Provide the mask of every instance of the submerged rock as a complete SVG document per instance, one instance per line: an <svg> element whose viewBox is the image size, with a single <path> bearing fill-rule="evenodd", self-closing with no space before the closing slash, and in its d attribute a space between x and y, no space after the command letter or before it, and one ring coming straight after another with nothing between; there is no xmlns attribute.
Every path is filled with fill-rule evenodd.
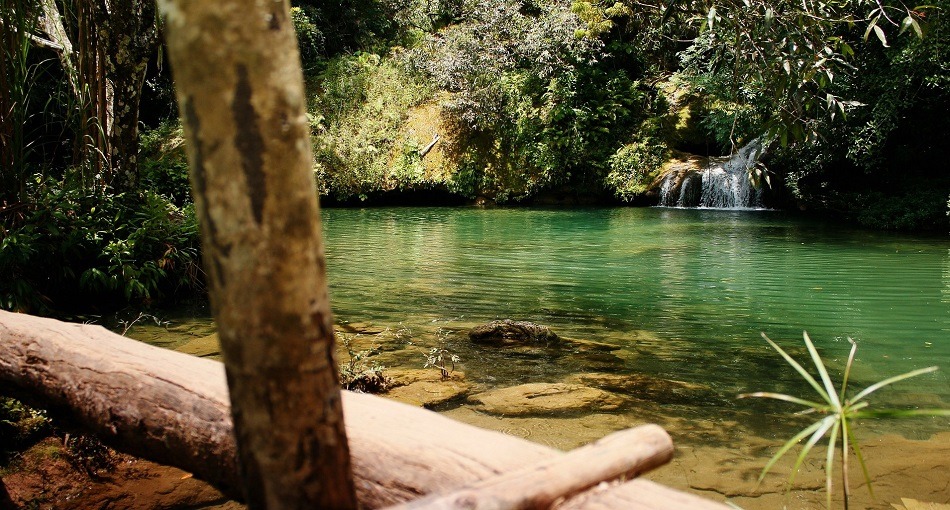
<svg viewBox="0 0 950 510"><path fill-rule="evenodd" d="M221 348L217 332L203 337L196 338L181 345L173 350L199 357L206 357L214 359L220 359L221 355Z"/></svg>
<svg viewBox="0 0 950 510"><path fill-rule="evenodd" d="M554 344L560 341L559 337L546 326L524 321L515 321L507 319L498 320L473 328L469 332L469 337L473 342L497 345L515 345L527 343L544 344Z"/></svg>
<svg viewBox="0 0 950 510"><path fill-rule="evenodd" d="M714 403L719 404L723 402L722 397L705 385L675 380L659 378L641 374L621 374L599 373L578 373L565 379L565 383L586 385L618 393L638 399L663 404L681 404Z"/></svg>
<svg viewBox="0 0 950 510"><path fill-rule="evenodd" d="M488 413L501 415L518 416L559 414L565 414L574 412L609 411L619 408L625 402L621 397L606 391L581 385L560 383L531 383L517 386L492 390L471 396L468 400L477 406L478 410Z"/></svg>
<svg viewBox="0 0 950 510"><path fill-rule="evenodd" d="M457 372L451 373L448 379L442 380L439 370L425 369L401 370L395 369L386 371L391 377L391 388L384 394L388 398L412 405L424 407L434 407L462 397L471 391L471 385L464 380L464 374Z"/></svg>

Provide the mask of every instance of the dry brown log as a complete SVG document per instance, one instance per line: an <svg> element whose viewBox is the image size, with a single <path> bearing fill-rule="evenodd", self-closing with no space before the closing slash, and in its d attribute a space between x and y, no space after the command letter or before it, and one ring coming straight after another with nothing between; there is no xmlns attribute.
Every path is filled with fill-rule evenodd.
<svg viewBox="0 0 950 510"><path fill-rule="evenodd" d="M68 410L78 421L121 450L191 471L234 497L241 496L224 369L221 363L155 347L116 335L98 326L75 324L0 311L0 392L11 385L45 403ZM364 508L379 508L412 500L427 494L447 492L490 477L565 454L518 438L459 423L431 412L373 396L343 392L343 404L359 499ZM723 505L643 480L634 480L602 494L589 508L727 510ZM587 504L578 507L567 500L563 508L587 508Z"/></svg>
<svg viewBox="0 0 950 510"><path fill-rule="evenodd" d="M673 454L673 444L668 434L658 425L646 425L621 431L562 455L547 458L537 464L480 481L450 493L422 498L394 507L389 510L503 510L522 509L540 510L550 508L556 501L573 496L602 482L624 477L633 477L669 462Z"/></svg>

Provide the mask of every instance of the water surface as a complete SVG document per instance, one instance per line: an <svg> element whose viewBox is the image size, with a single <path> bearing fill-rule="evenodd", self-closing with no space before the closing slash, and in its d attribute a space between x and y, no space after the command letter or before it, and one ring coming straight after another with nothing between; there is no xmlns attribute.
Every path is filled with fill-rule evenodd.
<svg viewBox="0 0 950 510"><path fill-rule="evenodd" d="M754 480L776 447L811 420L788 415L797 408L784 403L735 398L748 391L779 391L814 398L812 391L759 336L764 331L803 363L808 363L801 339L803 329L813 337L835 380L839 378L852 338L860 345L851 384L859 388L900 372L935 365L941 370L881 391L871 400L874 407L950 407L950 241L942 237L919 237L854 229L843 225L793 218L779 212L625 208L571 209L375 208L323 210L324 228L332 307L338 323L348 324L356 348L380 347L373 359L393 369L422 368L427 350L441 346L457 356L472 393L526 383L567 381L576 374L596 373L650 378L661 388L671 380L697 390L633 395L620 409L530 417L501 416L476 409L462 397L437 405L436 410L460 420L566 449L597 439L610 431L655 421L669 430L680 451L673 465L657 472L657 479L672 486L733 499L745 508L820 508L823 484L819 462L807 462L797 484L805 489L783 496L780 474L759 488ZM861 508L885 508L907 495L942 502L950 501L949 418L922 418L895 422L862 422L856 427L867 448L880 499L855 500ZM538 322L570 341L567 347L502 348L473 345L466 337L471 326L503 318ZM175 327L197 337L214 330L209 318L199 318Z"/></svg>
<svg viewBox="0 0 950 510"><path fill-rule="evenodd" d="M710 384L725 395L774 388L776 379L795 380L791 372L760 338L761 331L793 350L801 345L802 330L807 330L833 365L848 353L848 336L858 342L858 383L924 366L939 365L942 372L915 380L912 390L932 392L938 400L950 401L950 340L950 242L942 238L920 238L789 218L778 212L621 208L566 210L444 208L330 209L323 212L332 304L337 318L354 321L415 326L435 321L445 325L481 323L501 317L549 324L561 336L613 343L638 353L637 360L614 369L646 372ZM469 367L472 377L491 377L492 367ZM558 376L571 367L551 366L546 368ZM460 335L456 349L468 350Z"/></svg>

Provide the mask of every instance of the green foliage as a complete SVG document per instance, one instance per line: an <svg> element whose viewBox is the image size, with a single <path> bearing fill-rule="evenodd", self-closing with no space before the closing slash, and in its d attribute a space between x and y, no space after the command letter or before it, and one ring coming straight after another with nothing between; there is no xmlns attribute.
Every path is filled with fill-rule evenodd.
<svg viewBox="0 0 950 510"><path fill-rule="evenodd" d="M659 176L661 168L667 159L668 149L663 141L647 137L642 140L621 147L610 159L610 171L605 179L607 183L622 200L629 201L647 191L650 185L654 183Z"/></svg>
<svg viewBox="0 0 950 510"><path fill-rule="evenodd" d="M4 457L10 453L19 450L29 442L39 437L50 429L50 420L44 411L28 407L16 399L0 396L0 458Z"/></svg>
<svg viewBox="0 0 950 510"><path fill-rule="evenodd" d="M339 368L342 388L352 391L375 394L386 392L392 385L392 379L383 373L386 367L371 358L379 353L379 347L375 344L369 349L356 351L353 347L353 342L362 336L359 334L353 335L339 334L339 340L347 352L348 358ZM376 341L401 341L411 333L408 329L400 329L393 331L388 328L374 336Z"/></svg>
<svg viewBox="0 0 950 510"><path fill-rule="evenodd" d="M946 216L946 191L923 187L904 194L887 194L877 191L862 193L850 193L844 195L846 202L852 205L856 221L861 225L877 229L888 230L944 230L950 226Z"/></svg>
<svg viewBox="0 0 950 510"><path fill-rule="evenodd" d="M382 58L376 54L361 53L356 55L338 58L329 62L325 71L319 77L319 93L313 99L311 110L316 123L314 141L317 177L322 193L330 193L342 199L423 182L417 163L409 153L407 142L400 133L400 128L408 116L409 110L431 96L431 90L396 58Z"/></svg>
<svg viewBox="0 0 950 510"><path fill-rule="evenodd" d="M769 461L759 477L760 482L780 458L804 439L808 438L797 458L788 480L789 488L793 483L796 475L807 455L818 442L827 436L828 440L825 460L827 508L831 508L833 481L833 466L837 447L841 452L841 475L844 491L844 507L848 509L848 476L849 458L852 451L856 455L870 491L871 481L859 445L854 436L853 425L855 420L863 418L895 418L919 416L950 416L950 410L936 409L892 410L870 410L866 397L888 385L928 373L936 371L938 367L930 367L916 370L880 381L853 395L848 394L848 381L858 344L849 339L852 345L843 376L840 389L836 391L826 368L809 336L804 333L804 342L821 380L821 384L805 369L779 346L763 334L764 338L820 396L820 401L812 401L784 394L768 392L758 392L739 396L771 398L804 406L807 412L820 413L822 417L787 441Z"/></svg>
<svg viewBox="0 0 950 510"><path fill-rule="evenodd" d="M604 43L595 37L577 37L577 32L589 29L582 20L566 11L566 4L557 2L540 3L527 8L501 0L472 5L463 23L445 29L411 54L414 64L451 95L443 102L444 114L456 140L457 157L462 174L457 182L471 183L477 188L471 192L492 194L496 201L519 200L546 188L568 185L601 190L608 162L623 137L635 127L645 106L645 96L626 70L614 65L603 53Z"/></svg>
<svg viewBox="0 0 950 510"><path fill-rule="evenodd" d="M183 207L193 202L189 180L187 159L184 149L184 137L182 127L179 121L165 120L154 129L142 132L140 136L140 169L141 188L149 190L166 197L176 206Z"/></svg>
<svg viewBox="0 0 950 510"><path fill-rule="evenodd" d="M17 214L4 216L0 256L0 306L7 310L38 311L87 306L91 298L101 303L143 302L190 293L201 287L202 278L199 266L197 223L192 205L180 208L152 191L124 194L93 194L81 188L38 178L30 192L30 203Z"/></svg>
<svg viewBox="0 0 950 510"><path fill-rule="evenodd" d="M35 78L36 66L30 60L31 43L29 36L35 24L35 7L31 2L23 0L11 0L0 3L0 19L4 20L0 25L0 115L4 121L0 123L0 204L12 202L22 198L25 192L26 180L29 173L28 156L32 142L27 135L27 121L30 115L30 103L33 98L31 78Z"/></svg>
<svg viewBox="0 0 950 510"><path fill-rule="evenodd" d="M743 104L749 104L742 97L739 87L755 89L772 102L765 126L771 135L786 142L796 139L814 139L817 135L810 124L812 120L846 115L858 104L836 92L835 85L853 73L854 48L867 40L869 33L875 33L884 47L888 46L886 30L894 36L912 26L919 39L923 34L922 25L933 10L927 7L919 7L913 10L897 2L825 2L799 3L792 1L776 2L761 0L711 2L686 0L670 3L670 9L679 10L687 17L681 22L703 33L686 54L686 68L695 76L715 76L726 79L733 84L731 96L721 98ZM863 40L855 25L866 27Z"/></svg>
<svg viewBox="0 0 950 510"><path fill-rule="evenodd" d="M314 20L319 17L319 12L311 6L304 7L291 7L291 18L297 37L302 66L305 73L310 73L318 69L321 59L325 53L325 44L324 35Z"/></svg>
<svg viewBox="0 0 950 510"><path fill-rule="evenodd" d="M407 7L404 3L375 0L341 0L331 3L314 0L295 0L292 4L300 10L294 20L295 28L303 28L308 50L312 49L323 58L332 58L348 52L354 52L363 50L380 51L391 41L397 40L406 27L400 22L404 16L403 11L412 7L412 2ZM301 50L305 49L302 43Z"/></svg>

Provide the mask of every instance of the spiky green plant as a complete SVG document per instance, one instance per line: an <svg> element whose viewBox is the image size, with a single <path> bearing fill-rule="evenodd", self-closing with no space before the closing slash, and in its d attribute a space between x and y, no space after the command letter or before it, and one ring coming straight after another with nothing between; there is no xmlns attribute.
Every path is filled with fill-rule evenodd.
<svg viewBox="0 0 950 510"><path fill-rule="evenodd" d="M803 367L763 333L763 337L815 390L821 398L822 403L779 393L761 392L740 395L740 398L751 397L771 398L801 405L808 408L798 414L821 413L822 417L799 432L785 443L768 462L759 476L760 483L776 463L797 444L807 437L807 441L798 455L788 480L788 488L792 486L796 475L807 455L822 438L828 436L825 463L827 508L831 508L833 469L836 449L840 444L844 509L848 508L849 491L848 482L848 464L849 452L853 451L858 461L872 497L871 480L862 454L851 425L854 420L861 418L893 418L917 416L950 416L950 410L939 409L889 410L870 410L866 398L876 391L888 385L937 370L936 366L919 369L885 379L869 386L848 398L848 380L858 344L849 338L851 348L839 391L835 390L826 368L809 336L804 332L804 342L821 379L821 384Z"/></svg>

